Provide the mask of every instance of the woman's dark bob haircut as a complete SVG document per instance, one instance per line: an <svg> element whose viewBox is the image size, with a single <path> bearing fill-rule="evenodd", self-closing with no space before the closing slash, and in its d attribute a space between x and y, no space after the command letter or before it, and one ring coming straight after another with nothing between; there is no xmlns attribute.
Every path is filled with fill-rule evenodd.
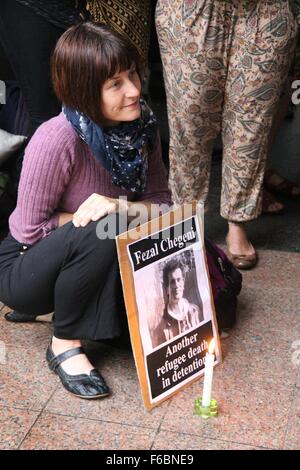
<svg viewBox="0 0 300 470"><path fill-rule="evenodd" d="M104 122L101 112L101 93L104 82L118 73L129 69L134 63L141 79L141 62L139 54L135 47L124 38L107 26L86 22L71 27L61 35L57 43L51 59L52 81L57 98L68 107L78 110L100 125Z"/></svg>

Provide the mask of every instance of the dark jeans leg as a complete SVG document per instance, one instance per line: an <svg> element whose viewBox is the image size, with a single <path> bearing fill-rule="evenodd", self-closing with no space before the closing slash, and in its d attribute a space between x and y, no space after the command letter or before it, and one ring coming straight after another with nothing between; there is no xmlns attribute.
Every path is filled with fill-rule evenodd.
<svg viewBox="0 0 300 470"><path fill-rule="evenodd" d="M14 0L1 0L0 15L0 41L13 70L15 77L19 84L23 95L30 118L29 137L33 134L37 127L45 121L56 115L60 112L60 105L52 89L50 74L50 57L58 38L64 32L60 28L48 22L29 8L20 4Z"/></svg>
<svg viewBox="0 0 300 470"><path fill-rule="evenodd" d="M118 311L118 297L121 291L117 258L116 244L114 239L100 240L96 234L97 222L92 222L83 228L76 228L70 222L37 243L22 255L17 254L15 248L10 256L10 246L5 240L2 248L4 252L5 260L0 250L1 275L0 280L0 300L15 310L25 313L40 314L55 311L55 319L54 324L56 337L69 339L73 338L100 339L103 332L103 338L112 336L109 331L115 331L117 337L120 327L120 319L114 316L114 310Z"/></svg>

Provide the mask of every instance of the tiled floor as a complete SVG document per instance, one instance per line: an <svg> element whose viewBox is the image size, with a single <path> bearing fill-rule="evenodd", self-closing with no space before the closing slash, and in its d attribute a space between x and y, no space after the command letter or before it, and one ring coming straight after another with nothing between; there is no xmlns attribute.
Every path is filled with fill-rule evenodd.
<svg viewBox="0 0 300 470"><path fill-rule="evenodd" d="M219 417L204 422L194 414L193 405L202 388L200 380L151 412L144 411L133 359L129 351L88 343L88 353L105 376L113 392L112 397L96 401L86 401L73 397L62 388L57 377L49 372L45 361L44 352L52 332L51 323L22 324L16 325L7 323L2 316L8 310L2 305L0 315L0 449L186 449L300 449L300 442L300 253L263 251L257 269L244 275L244 285L239 304L239 320L229 337L223 343L224 363L216 368L214 378L214 394L220 405Z"/></svg>

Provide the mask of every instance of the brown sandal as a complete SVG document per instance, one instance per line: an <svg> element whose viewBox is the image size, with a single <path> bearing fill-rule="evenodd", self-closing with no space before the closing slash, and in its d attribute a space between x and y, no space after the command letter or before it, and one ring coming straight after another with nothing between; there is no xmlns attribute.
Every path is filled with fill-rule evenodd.
<svg viewBox="0 0 300 470"><path fill-rule="evenodd" d="M256 251L250 242L249 242L251 246L253 249L253 253L249 255L245 255L239 254L241 255L230 253L228 241L226 236L227 252L227 254L228 258L234 266L238 269L247 270L251 269L255 267L258 261L258 255Z"/></svg>
<svg viewBox="0 0 300 470"><path fill-rule="evenodd" d="M294 199L300 199L300 193L298 194L293 193L294 188L298 188L298 186L292 182L283 178L283 182L276 184L270 182L270 181L273 175L277 175L277 174L274 170L270 169L269 169L265 171L264 183L265 187L270 191L276 194L280 195Z"/></svg>
<svg viewBox="0 0 300 470"><path fill-rule="evenodd" d="M228 258L237 269L248 270L253 268L256 266L258 259L257 253L256 252L250 255L239 255L233 254L230 252L228 248L227 247L227 252Z"/></svg>

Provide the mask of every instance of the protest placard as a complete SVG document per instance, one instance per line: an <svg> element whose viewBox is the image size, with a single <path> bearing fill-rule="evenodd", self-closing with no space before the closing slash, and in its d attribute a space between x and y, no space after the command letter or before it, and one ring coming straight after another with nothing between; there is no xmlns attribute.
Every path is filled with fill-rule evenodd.
<svg viewBox="0 0 300 470"><path fill-rule="evenodd" d="M203 221L197 213L197 206L196 204L181 207L145 224L117 236L118 255L132 346L145 407L149 409L157 405L185 386L198 379L204 373L205 357L210 340L215 337L216 343L215 356L217 365L221 360L221 352L217 326L204 248Z"/></svg>

